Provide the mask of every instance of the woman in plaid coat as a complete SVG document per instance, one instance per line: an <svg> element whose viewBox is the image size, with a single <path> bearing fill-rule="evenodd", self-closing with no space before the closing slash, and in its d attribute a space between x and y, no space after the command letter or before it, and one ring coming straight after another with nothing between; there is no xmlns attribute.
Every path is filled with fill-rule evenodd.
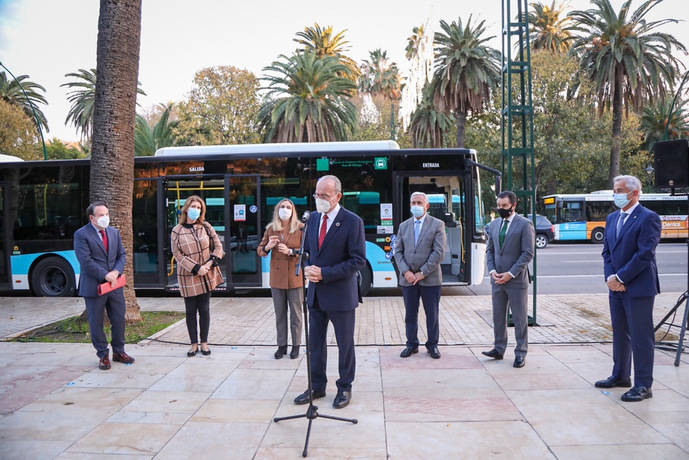
<svg viewBox="0 0 689 460"><path fill-rule="evenodd" d="M185 201L178 224L173 228L171 236L171 248L177 263L177 274L180 291L185 302L186 320L191 346L186 356L192 357L198 352L197 313L199 318L201 342L201 353L208 356L211 352L208 346L208 335L210 319L209 308L210 295L213 289L224 281L218 264L224 255L222 245L213 227L205 221L206 206L202 198L196 195L192 195Z"/></svg>
<svg viewBox="0 0 689 460"><path fill-rule="evenodd" d="M276 205L274 209L272 222L268 224L262 240L258 246L257 252L260 256L264 257L271 253L270 271L270 283L275 312L278 348L274 355L275 359L281 359L287 352L288 306L289 304L290 326L292 341L292 349L290 353L290 359L298 358L302 331L302 314L301 307L303 295L302 289L303 285L302 277L296 275L296 267L298 259L298 250L301 244L303 224L297 219L296 210L292 201L288 199L283 199Z"/></svg>

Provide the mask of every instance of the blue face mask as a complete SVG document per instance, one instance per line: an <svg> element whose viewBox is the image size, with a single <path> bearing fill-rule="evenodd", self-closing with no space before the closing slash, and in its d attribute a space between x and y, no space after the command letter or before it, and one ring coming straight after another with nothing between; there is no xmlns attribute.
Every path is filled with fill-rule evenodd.
<svg viewBox="0 0 689 460"><path fill-rule="evenodd" d="M416 218L420 218L424 215L425 209L423 206L414 205L416 206L411 206L411 212Z"/></svg>
<svg viewBox="0 0 689 460"><path fill-rule="evenodd" d="M614 201L615 205L619 208L623 208L627 206L630 202L630 199L627 197L628 193L615 193L614 196Z"/></svg>
<svg viewBox="0 0 689 460"><path fill-rule="evenodd" d="M199 218L201 214L201 210L197 208L190 208L187 210L187 214L188 218L192 221L196 221Z"/></svg>

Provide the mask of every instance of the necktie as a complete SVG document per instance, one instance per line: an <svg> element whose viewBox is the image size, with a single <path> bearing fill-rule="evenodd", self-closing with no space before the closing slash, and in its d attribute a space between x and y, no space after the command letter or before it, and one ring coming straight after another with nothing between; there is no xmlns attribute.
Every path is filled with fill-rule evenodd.
<svg viewBox="0 0 689 460"><path fill-rule="evenodd" d="M421 220L416 220L414 223L414 232L415 246L417 245L421 227Z"/></svg>
<svg viewBox="0 0 689 460"><path fill-rule="evenodd" d="M508 220L504 219L503 222L499 235L499 240L501 248L504 242L509 222Z"/></svg>
<svg viewBox="0 0 689 460"><path fill-rule="evenodd" d="M327 221L328 217L326 213L323 217L323 219L322 224L320 228L319 241L319 249L321 248L327 232Z"/></svg>
<svg viewBox="0 0 689 460"><path fill-rule="evenodd" d="M626 213L621 211L620 214L617 224L616 229L616 237L618 237L623 226L626 215Z"/></svg>
<svg viewBox="0 0 689 460"><path fill-rule="evenodd" d="M100 231L105 249L106 253L108 252L108 239L105 230L100 230Z"/></svg>

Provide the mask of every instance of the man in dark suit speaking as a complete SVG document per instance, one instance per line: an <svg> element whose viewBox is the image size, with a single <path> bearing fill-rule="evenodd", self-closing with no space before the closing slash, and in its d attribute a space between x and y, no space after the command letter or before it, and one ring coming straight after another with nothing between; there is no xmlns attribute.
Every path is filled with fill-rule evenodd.
<svg viewBox="0 0 689 460"><path fill-rule="evenodd" d="M106 370L111 368L107 339L103 327L104 314L106 310L112 326L112 336L113 360L129 364L134 362L134 358L125 353L125 321L126 305L122 287L101 296L98 295L98 285L107 281L114 285L125 268L126 258L119 231L115 228L109 226L109 212L105 202L94 202L88 206L87 212L90 222L74 233L74 249L80 265L79 294L84 298L88 315L89 326L93 345L100 360L99 369Z"/></svg>
<svg viewBox="0 0 689 460"><path fill-rule="evenodd" d="M354 341L355 309L360 301L358 290L357 271L365 266L365 238L363 221L359 216L341 207L338 203L342 197L342 188L340 180L336 176L328 175L318 179L315 196L317 211L311 214L303 248L309 253L308 265L303 272L309 282L307 296L309 311L309 344L311 356L311 370L313 389L313 399L325 397L326 384L327 344L326 344L328 321L333 323L339 354L339 378L336 383L338 391L332 407L342 408L348 405L351 399L351 390L356 368ZM309 394L307 390L295 399L296 405L309 403Z"/></svg>
<svg viewBox="0 0 689 460"><path fill-rule="evenodd" d="M634 368L634 386L620 397L624 401L640 401L652 397L651 390L655 339L652 313L655 296L660 292L655 250L661 236L662 226L659 215L639 204L641 184L638 178L631 176L619 176L614 178L614 201L619 210L612 213L607 217L603 253L605 279L609 289L609 298L613 337L613 368L611 376L594 384L598 388L630 387L631 362L633 356Z"/></svg>

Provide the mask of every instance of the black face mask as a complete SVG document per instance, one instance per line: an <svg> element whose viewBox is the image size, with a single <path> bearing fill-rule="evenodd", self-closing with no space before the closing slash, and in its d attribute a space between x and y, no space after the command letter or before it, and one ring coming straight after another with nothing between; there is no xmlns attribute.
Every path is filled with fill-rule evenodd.
<svg viewBox="0 0 689 460"><path fill-rule="evenodd" d="M509 217L512 213L513 209L512 208L508 209L501 208L497 208L497 211L501 218L505 219Z"/></svg>

